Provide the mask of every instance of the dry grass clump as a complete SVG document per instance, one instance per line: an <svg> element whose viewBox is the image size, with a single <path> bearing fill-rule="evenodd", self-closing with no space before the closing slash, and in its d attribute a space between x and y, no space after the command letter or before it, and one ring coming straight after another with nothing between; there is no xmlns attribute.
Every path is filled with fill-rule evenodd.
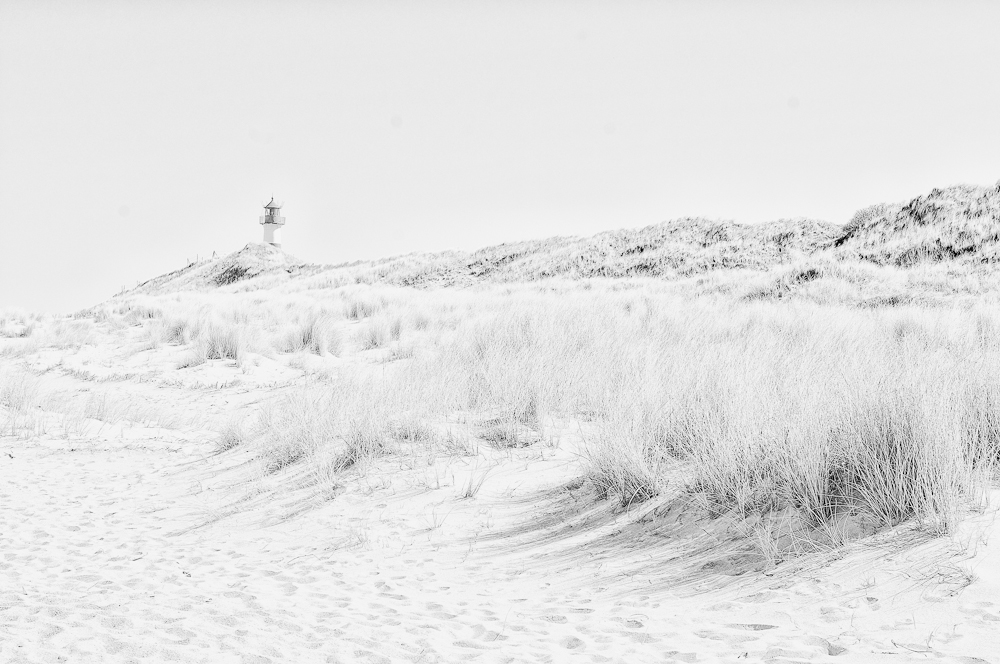
<svg viewBox="0 0 1000 664"><path fill-rule="evenodd" d="M341 438L344 446L327 462L328 469L338 472L383 455L389 452L389 443L393 438L391 425L388 420L372 410L366 408L347 414L341 423Z"/></svg>
<svg viewBox="0 0 1000 664"><path fill-rule="evenodd" d="M127 317L133 313L136 321L143 325L153 348L162 344L191 345L191 353L180 363L180 368L196 366L211 360L232 360L241 367L248 353L269 353L275 349L271 339L281 329L287 329L282 303L268 302L266 298L224 294L217 296L192 296L188 298L144 298L145 305L125 303L119 305ZM335 347L333 335L325 333L325 322L316 317L307 322L309 330L300 333L312 347Z"/></svg>
<svg viewBox="0 0 1000 664"><path fill-rule="evenodd" d="M357 339L361 350L379 349L388 347L391 343L399 341L403 330L403 320L401 316L379 315L370 320L368 324L360 331Z"/></svg>
<svg viewBox="0 0 1000 664"><path fill-rule="evenodd" d="M190 321L184 319L166 318L156 322L150 329L150 335L153 340L163 343L172 344L183 344L190 343L194 335L194 329Z"/></svg>
<svg viewBox="0 0 1000 664"><path fill-rule="evenodd" d="M190 294L186 297L145 296L140 299L141 304L126 302L118 305L127 317L134 312L134 317L145 329L150 343L154 348L164 344L191 346L191 354L181 363L184 367L195 366L211 359L234 359L241 367L246 353L258 353L270 356L275 352L307 352L319 355L341 355L344 347L338 303L329 295L325 297L306 297L293 293L286 296L255 293L215 293L211 294Z"/></svg>
<svg viewBox="0 0 1000 664"><path fill-rule="evenodd" d="M158 319L163 317L164 313L161 307L140 302L135 303L130 303L123 307L121 307L117 313L121 314L125 323L129 325L135 325L140 324L146 321Z"/></svg>
<svg viewBox="0 0 1000 664"><path fill-rule="evenodd" d="M227 423L219 433L216 443L216 451L220 453L236 448L246 443L249 438L247 427L242 419L238 419L234 418Z"/></svg>
<svg viewBox="0 0 1000 664"><path fill-rule="evenodd" d="M696 311L684 312L680 330L657 324L658 331L639 336L613 363L630 371L603 408L602 435L588 446L593 480L605 493L619 495L624 504L652 497L671 483L703 495L718 513L733 511L745 516L794 508L817 524L849 514L866 518L876 527L916 517L941 530L953 526L964 502L977 497L1000 449L995 420L981 404L1000 397L1000 355L994 346L987 352L967 321L957 323L948 316L765 308L734 309L707 316Z"/></svg>
<svg viewBox="0 0 1000 664"><path fill-rule="evenodd" d="M660 425L648 420L648 414L631 412L626 408L609 415L601 424L601 432L596 440L588 441L585 451L588 464L588 476L602 499L615 498L622 507L644 502L657 496L666 488L669 458L657 443L663 437L650 432Z"/></svg>
<svg viewBox="0 0 1000 664"><path fill-rule="evenodd" d="M234 360L237 366L242 366L247 353L254 349L256 337L253 330L244 328L238 325L214 322L197 331L191 354L178 368L183 368L200 365L209 360Z"/></svg>
<svg viewBox="0 0 1000 664"><path fill-rule="evenodd" d="M127 300L107 303L79 311L73 314L74 319L89 319L112 330L120 330L128 327L140 325L161 318L164 314L163 309L151 298L141 296Z"/></svg>
<svg viewBox="0 0 1000 664"><path fill-rule="evenodd" d="M177 413L133 395L122 392L102 389L79 393L55 392L44 390L39 379L26 372L15 370L2 370L0 374L0 430L7 435L29 437L50 433L54 427L66 437L84 430L85 420L90 419L110 424L125 423L174 428L190 422L190 418L182 418Z"/></svg>
<svg viewBox="0 0 1000 664"><path fill-rule="evenodd" d="M46 400L37 378L20 371L2 371L0 375L0 431L12 436L36 433L43 422L41 409Z"/></svg>
<svg viewBox="0 0 1000 664"><path fill-rule="evenodd" d="M387 300L383 297L379 297L368 294L363 295L353 294L348 294L344 296L344 314L347 319L354 320L359 320L370 317L385 309L387 305Z"/></svg>
<svg viewBox="0 0 1000 664"><path fill-rule="evenodd" d="M75 412L71 406L61 409L67 414L101 421L109 424L126 423L167 428L178 428L185 423L185 419L168 409L135 395L125 394L116 390L96 390L89 393L81 408Z"/></svg>
<svg viewBox="0 0 1000 664"><path fill-rule="evenodd" d="M129 326L124 317L106 307L100 307L90 312L89 318L97 324L102 325L111 330L120 330Z"/></svg>
<svg viewBox="0 0 1000 664"><path fill-rule="evenodd" d="M497 400L498 406L492 410L492 415L479 423L481 430L480 437L498 448L508 448L525 447L541 440L544 435L544 408L539 393L529 390L518 393L510 393L500 396Z"/></svg>
<svg viewBox="0 0 1000 664"><path fill-rule="evenodd" d="M387 453L394 438L392 421L385 401L369 402L364 397L371 397L375 385L359 380L331 390L306 389L267 405L247 432L241 432L239 441L252 444L263 474L272 474L307 460L311 462L314 472L326 478Z"/></svg>
<svg viewBox="0 0 1000 664"><path fill-rule="evenodd" d="M743 516L795 509L817 525L849 514L866 519L876 528L916 517L936 529L947 530L955 524L965 501L977 499L1000 451L996 420L982 404L1000 398L1000 355L968 333L969 321L958 324L945 316L757 309L712 318L709 326L688 320L697 335L665 335L643 363L632 362L632 388L620 396L622 402L608 411L601 439L590 447L594 479L605 491L620 495L623 503L654 496L670 481L703 495L718 513L733 511Z"/></svg>
<svg viewBox="0 0 1000 664"><path fill-rule="evenodd" d="M336 318L329 314L313 312L306 316L304 320L294 325L293 329L285 334L279 347L284 352L309 352L319 355L330 354L336 356L342 355L343 349L343 338Z"/></svg>
<svg viewBox="0 0 1000 664"><path fill-rule="evenodd" d="M65 319L55 321L46 327L43 343L44 347L60 349L78 348L84 345L95 345L100 339L91 320L76 321Z"/></svg>
<svg viewBox="0 0 1000 664"><path fill-rule="evenodd" d="M437 432L421 418L410 416L412 417L403 417L395 421L391 433L393 438L399 442L410 443L428 443L434 440L437 436Z"/></svg>
<svg viewBox="0 0 1000 664"><path fill-rule="evenodd" d="M11 333L6 337L11 340L5 344L0 344L0 356L13 358L26 356L47 349L77 349L83 346L97 344L101 338L92 320L77 320L67 317L36 316L28 319L30 322L19 327L8 327Z"/></svg>
<svg viewBox="0 0 1000 664"><path fill-rule="evenodd" d="M38 322L38 317L19 310L0 310L0 337L10 339L24 339L30 337L34 332Z"/></svg>
<svg viewBox="0 0 1000 664"><path fill-rule="evenodd" d="M409 319L409 327L415 330L420 331L426 330L431 326L432 320L431 316L426 311L420 310L415 310L410 312Z"/></svg>
<svg viewBox="0 0 1000 664"><path fill-rule="evenodd" d="M267 474L275 473L312 455L328 438L331 433L331 422L322 403L316 398L288 398L262 409L250 437L257 445L257 457L261 460L262 471Z"/></svg>

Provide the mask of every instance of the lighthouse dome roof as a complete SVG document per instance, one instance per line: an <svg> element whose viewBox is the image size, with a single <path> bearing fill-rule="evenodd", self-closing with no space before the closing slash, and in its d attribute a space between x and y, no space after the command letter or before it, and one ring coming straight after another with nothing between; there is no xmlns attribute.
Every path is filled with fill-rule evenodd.
<svg viewBox="0 0 1000 664"><path fill-rule="evenodd" d="M272 197L269 203L264 206L267 209L280 209L283 205L274 201L273 197Z"/></svg>

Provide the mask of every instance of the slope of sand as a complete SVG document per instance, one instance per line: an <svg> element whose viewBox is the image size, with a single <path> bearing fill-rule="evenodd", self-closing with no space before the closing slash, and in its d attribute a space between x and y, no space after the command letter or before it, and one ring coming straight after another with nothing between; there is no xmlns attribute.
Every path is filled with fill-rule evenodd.
<svg viewBox="0 0 1000 664"><path fill-rule="evenodd" d="M264 361L249 375L220 360L183 373L172 370L173 348L146 352L138 377L123 369L99 383L85 374L80 353L39 355L23 366L51 388L69 394L101 391L112 400L139 399L173 426L80 420L71 435L57 416L38 435L0 437L0 662L460 662L883 661L1000 662L1000 554L991 536L993 513L974 516L955 537L928 539L912 528L882 535L824 554L805 555L773 567L751 557L721 521L689 520L687 512L662 504L619 510L580 481L580 424L552 421L554 443L501 451L482 445L476 455L444 457L423 465L392 456L317 491L294 466L265 481L250 481L246 449L215 454L214 433L225 419L297 385L303 375L286 361Z"/></svg>

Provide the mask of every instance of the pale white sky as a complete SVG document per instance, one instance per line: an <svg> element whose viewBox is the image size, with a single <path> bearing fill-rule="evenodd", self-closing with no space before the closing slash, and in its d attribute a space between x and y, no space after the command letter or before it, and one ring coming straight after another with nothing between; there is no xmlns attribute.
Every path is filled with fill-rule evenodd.
<svg viewBox="0 0 1000 664"><path fill-rule="evenodd" d="M958 182L991 184L1000 179L1000 2L625 2L294 2L60 2L0 0L0 202L4 216L0 247L0 306L67 312L102 301L124 286L183 266L187 258L230 252L260 238L259 209L272 193L285 202L284 248L306 261L335 262L428 250L469 249L506 241L634 227L692 214L752 222L801 215L844 223L860 207L880 201L898 201Z"/></svg>

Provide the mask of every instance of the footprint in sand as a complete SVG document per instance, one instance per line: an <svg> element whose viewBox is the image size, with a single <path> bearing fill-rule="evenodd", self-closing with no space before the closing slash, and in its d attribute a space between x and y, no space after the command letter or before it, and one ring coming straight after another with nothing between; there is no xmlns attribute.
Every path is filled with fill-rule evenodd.
<svg viewBox="0 0 1000 664"><path fill-rule="evenodd" d="M556 624L563 624L568 622L568 620L565 616L559 615L547 615L540 618L545 621Z"/></svg>
<svg viewBox="0 0 1000 664"><path fill-rule="evenodd" d="M820 637L809 637L803 641L808 645L817 646L829 656L836 656L845 653L847 649L832 643L827 640Z"/></svg>
<svg viewBox="0 0 1000 664"><path fill-rule="evenodd" d="M761 631L765 630L776 629L776 625L753 623L733 623L725 625L731 628L752 631Z"/></svg>
<svg viewBox="0 0 1000 664"><path fill-rule="evenodd" d="M562 638L559 643L564 648L572 650L580 650L585 648L585 642L578 638L573 636Z"/></svg>
<svg viewBox="0 0 1000 664"><path fill-rule="evenodd" d="M825 606L820 608L820 614L822 619L826 622L839 622L850 618L850 612L840 607Z"/></svg>
<svg viewBox="0 0 1000 664"><path fill-rule="evenodd" d="M652 643L656 643L661 640L644 632L639 633L630 633L628 639L634 643L643 643L647 644Z"/></svg>

